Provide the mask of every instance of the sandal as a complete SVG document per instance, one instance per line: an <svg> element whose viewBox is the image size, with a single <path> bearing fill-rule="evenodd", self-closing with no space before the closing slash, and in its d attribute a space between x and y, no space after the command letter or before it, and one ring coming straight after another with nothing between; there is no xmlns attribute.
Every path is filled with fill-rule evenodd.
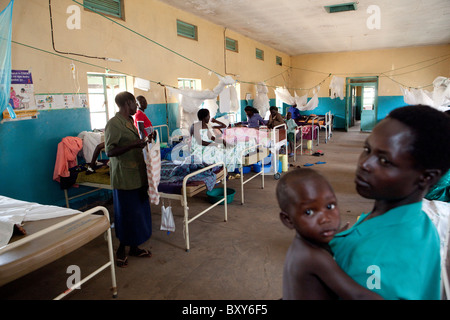
<svg viewBox="0 0 450 320"><path fill-rule="evenodd" d="M130 250L129 254L130 256L141 257L148 257L148 258L152 257L152 253L149 250L145 249L141 249L137 248L136 250Z"/></svg>
<svg viewBox="0 0 450 320"><path fill-rule="evenodd" d="M120 259L118 258L116 259L116 263L117 267L119 267L124 268L128 266L128 260L126 256L124 259Z"/></svg>

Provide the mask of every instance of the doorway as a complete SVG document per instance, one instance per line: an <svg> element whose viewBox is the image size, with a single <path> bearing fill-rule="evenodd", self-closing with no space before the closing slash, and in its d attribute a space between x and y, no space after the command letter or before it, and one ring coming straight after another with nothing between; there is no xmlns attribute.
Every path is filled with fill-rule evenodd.
<svg viewBox="0 0 450 320"><path fill-rule="evenodd" d="M376 123L378 106L378 77L348 77L346 80L346 94L345 127L346 131L352 130L353 131L371 132Z"/></svg>

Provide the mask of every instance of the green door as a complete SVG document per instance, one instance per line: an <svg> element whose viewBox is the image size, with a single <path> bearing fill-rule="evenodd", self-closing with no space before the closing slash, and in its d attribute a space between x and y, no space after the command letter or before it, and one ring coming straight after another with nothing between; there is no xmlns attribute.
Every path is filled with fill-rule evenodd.
<svg viewBox="0 0 450 320"><path fill-rule="evenodd" d="M362 132L371 132L377 121L377 88L376 84L364 84L362 91L362 97L361 120L361 124L360 122Z"/></svg>
<svg viewBox="0 0 450 320"><path fill-rule="evenodd" d="M352 126L355 118L354 112L360 112L360 130L364 132L371 132L377 121L378 90L378 77L350 77L346 79L346 99L345 122L345 130L348 131L350 126ZM356 88L358 88L362 98L357 100L361 103L360 108L355 108L354 104L356 97Z"/></svg>

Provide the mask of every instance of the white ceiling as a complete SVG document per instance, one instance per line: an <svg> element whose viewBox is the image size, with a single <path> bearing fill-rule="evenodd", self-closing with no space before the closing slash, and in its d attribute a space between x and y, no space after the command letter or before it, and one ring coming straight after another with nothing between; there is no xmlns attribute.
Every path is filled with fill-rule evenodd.
<svg viewBox="0 0 450 320"><path fill-rule="evenodd" d="M188 12L243 35L292 56L309 53L350 51L441 44L450 44L450 0L354 0L357 4L357 10L330 14L325 11L324 6L352 2L352 0L159 0L162 2ZM370 5L379 6L380 28L368 28L367 21L373 21L375 11L367 12Z"/></svg>

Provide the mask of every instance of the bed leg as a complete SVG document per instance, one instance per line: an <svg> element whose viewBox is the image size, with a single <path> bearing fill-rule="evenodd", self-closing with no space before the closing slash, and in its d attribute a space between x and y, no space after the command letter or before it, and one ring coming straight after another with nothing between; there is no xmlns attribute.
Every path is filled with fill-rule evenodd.
<svg viewBox="0 0 450 320"><path fill-rule="evenodd" d="M240 169L240 173L241 189L241 205L245 204L244 203L244 181L243 176L244 176L243 172L243 168L244 160L242 160L242 164ZM244 158L243 156L242 159Z"/></svg>
<svg viewBox="0 0 450 320"><path fill-rule="evenodd" d="M69 204L68 195L67 189L64 189L65 198L66 202L66 207L69 208Z"/></svg>
<svg viewBox="0 0 450 320"><path fill-rule="evenodd" d="M190 248L189 237L189 228L188 223L189 225L188 216L188 212L187 203L184 203L183 210L184 208L184 220L185 234L186 240L185 238L186 248L186 252L189 252Z"/></svg>
<svg viewBox="0 0 450 320"><path fill-rule="evenodd" d="M227 222L227 178L227 170L225 166L225 165L223 166L224 174L223 184L224 186L224 222ZM242 173L241 178L243 175Z"/></svg>
<svg viewBox="0 0 450 320"><path fill-rule="evenodd" d="M110 267L111 271L112 287L113 294L113 298L115 298L118 296L117 287L116 277L115 273L114 258L113 248L112 241L111 228L108 228L107 232L108 244L108 248L111 266Z"/></svg>

